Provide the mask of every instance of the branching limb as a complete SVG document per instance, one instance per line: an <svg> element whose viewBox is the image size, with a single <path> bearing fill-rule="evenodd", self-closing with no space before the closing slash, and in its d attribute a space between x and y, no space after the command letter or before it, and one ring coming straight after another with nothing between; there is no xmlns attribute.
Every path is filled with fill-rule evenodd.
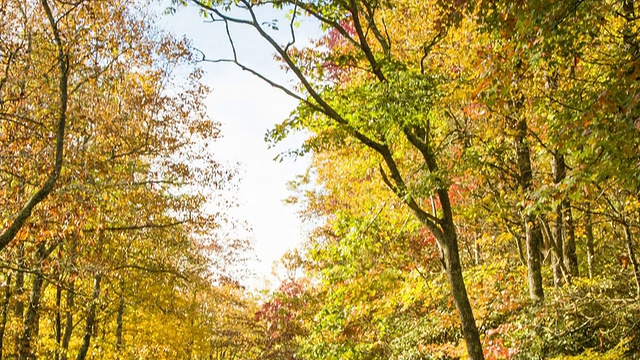
<svg viewBox="0 0 640 360"><path fill-rule="evenodd" d="M372 68L372 71L377 78L382 82L386 82L386 79L367 41L360 20L358 7L355 0L350 0L350 9L355 29L359 39L360 46Z"/></svg>
<svg viewBox="0 0 640 360"><path fill-rule="evenodd" d="M29 200L17 214L9 226L0 236L0 251L6 247L13 240L30 216L35 206L44 200L52 191L60 175L63 163L64 138L65 134L67 116L68 92L69 58L65 51L57 24L47 0L41 0L41 3L47 16L54 38L58 53L58 63L60 75L59 82L59 89L60 105L56 136L55 160L49 176L46 181L42 186Z"/></svg>
<svg viewBox="0 0 640 360"><path fill-rule="evenodd" d="M342 36L346 39L352 44L358 48L361 48L360 43L352 37L346 29L337 21L330 19L326 17L311 6L311 4L305 3L299 3L299 7L307 12L312 16L321 22L329 26L337 31Z"/></svg>
<svg viewBox="0 0 640 360"><path fill-rule="evenodd" d="M296 40L294 28L295 24L295 21L298 9L298 1L294 1L294 8L292 14L291 20L289 26L291 37L291 39L287 44L284 49L285 52L288 52L288 49L294 44Z"/></svg>
<svg viewBox="0 0 640 360"><path fill-rule="evenodd" d="M430 41L423 44L423 55L421 58L420 62L420 66L421 74L425 74L424 62L428 56L433 46L442 38L443 34L442 32L438 32Z"/></svg>
<svg viewBox="0 0 640 360"><path fill-rule="evenodd" d="M442 221L437 217L425 211L421 207L410 194L404 180L401 175L396 163L393 158L388 148L386 146L378 152L382 157L389 171L389 176L384 170L381 164L379 168L383 181L396 195L401 200L409 207L419 220L427 226L434 234L437 239L442 237L442 231L438 224Z"/></svg>
<svg viewBox="0 0 640 360"><path fill-rule="evenodd" d="M375 8L366 0L362 2L365 10L364 14L367 21L368 25L381 47L386 58L389 59L391 56L391 51L389 34L386 33L386 39L382 34L375 21ZM386 26L384 31L386 32Z"/></svg>

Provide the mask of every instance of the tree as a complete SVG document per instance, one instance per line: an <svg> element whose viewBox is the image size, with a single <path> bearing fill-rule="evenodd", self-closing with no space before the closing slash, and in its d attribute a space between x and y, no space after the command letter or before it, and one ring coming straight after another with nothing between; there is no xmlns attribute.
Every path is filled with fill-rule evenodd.
<svg viewBox="0 0 640 360"><path fill-rule="evenodd" d="M43 109L37 109L36 113L45 113L45 116L36 116L34 121L43 125L55 117L55 151L50 162L50 172L43 183L17 212L0 235L0 250L4 249L16 236L31 215L34 208L51 193L60 175L62 169L67 117L69 66L69 58L67 54L54 16L47 0L42 0L41 4L51 31L55 46L55 62L57 63L59 80L57 92L58 104L50 107L57 110L53 113L48 115ZM30 118L31 114L26 115L21 110L21 103L25 98L27 90L25 86L26 79L12 78L22 70L17 68L20 60L24 61L23 55L27 56L27 63L21 64L29 68L28 60L30 56L32 36L27 14L32 11L31 5L7 0L2 3L2 9L8 7L10 11L20 11L23 16L24 33L20 34L12 31L2 32L7 36L2 41L2 59L7 59L4 65L4 76L0 81L0 90L4 92L0 106L8 108L4 114L5 122L12 123L15 118L19 121ZM17 89L5 90L3 88L16 82L21 85ZM11 128L3 129L2 134L7 138L11 132ZM13 26L12 22L6 22L4 26ZM16 123L20 127L25 124ZM14 103L18 103L15 109ZM23 27L18 25L17 29Z"/></svg>
<svg viewBox="0 0 640 360"><path fill-rule="evenodd" d="M443 263L461 322L463 335L471 358L480 360L483 356L478 331L465 287L460 260L457 235L450 198L448 173L442 168L446 152L437 145L446 132L445 125L431 113L431 106L437 99L436 82L429 70L421 69L419 60L408 61L390 51L396 44L383 35L384 24L381 14L393 7L374 2L353 0L346 2L324 3L289 1L276 2L276 7L293 6L290 29L293 35L295 19L301 12L306 12L320 21L326 30L333 29L343 38L344 46L329 49L329 56L323 56L322 52L313 52L317 57L307 67L305 53L294 50L295 35L287 45L280 45L257 17L256 12L263 4L259 2L240 1L234 6L245 14L245 18L234 17L226 12L231 4L193 1L216 21L224 22L225 26L239 24L252 27L272 46L283 65L295 75L305 95L298 94L258 74L262 78L300 101L296 116L283 124L282 129L274 134L276 140L292 128L307 128L319 134L315 142L321 144L328 134L349 146L365 146L379 162L381 176L385 183L435 237L442 251ZM348 69L348 84L336 84L319 70L325 62ZM436 213L429 213L423 204L432 195L438 199L439 208ZM248 69L239 62L234 49L234 58L227 60ZM407 163L408 158L421 161L412 165ZM349 59L348 63L339 63L335 59ZM422 176L409 176L417 170ZM428 33L437 33L436 29L429 29Z"/></svg>
<svg viewBox="0 0 640 360"><path fill-rule="evenodd" d="M182 321L184 311L196 313L198 302L193 296L216 288L208 266L224 267L238 260L248 243L216 233L221 222L234 220L206 208L207 201L233 180L233 171L222 168L204 147L219 135L218 124L208 118L202 101L209 89L201 83L202 73L192 60L189 41L172 37L156 28L153 15L138 1L110 4L102 2L1 2L6 21L2 25L0 60L5 68L0 89L0 134L3 138L0 169L2 215L8 228L17 223L9 219L29 200L21 198L48 178L51 159L59 144L64 151L64 165L45 201L29 210L30 215L0 256L3 278L14 280L6 287L4 307L15 311L4 313L2 345L4 357L27 358L85 359L98 352L105 358L128 357L145 358L145 349L160 349L155 354L175 354L174 358L185 358L188 351L178 337L160 337L163 322L177 324L172 329L183 329L186 338L199 332ZM60 91L59 77L66 79L65 110L61 116L58 102ZM64 130L64 142L55 142L60 116L70 119ZM138 329L136 318L150 319L148 337ZM58 75L60 50L65 58L66 70Z"/></svg>

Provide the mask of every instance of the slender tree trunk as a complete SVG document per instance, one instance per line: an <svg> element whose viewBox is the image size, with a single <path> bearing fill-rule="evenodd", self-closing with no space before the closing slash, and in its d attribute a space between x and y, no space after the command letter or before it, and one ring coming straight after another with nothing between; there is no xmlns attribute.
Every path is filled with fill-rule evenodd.
<svg viewBox="0 0 640 360"><path fill-rule="evenodd" d="M56 302L55 324L55 340L58 347L55 352L55 360L60 360L60 347L62 334L61 323L61 308L62 288L60 282L62 281L61 276L58 276L58 282L56 286L56 297L55 304Z"/></svg>
<svg viewBox="0 0 640 360"><path fill-rule="evenodd" d="M67 270L70 275L69 282L67 286L66 296L65 323L64 333L61 342L61 353L60 360L68 360L68 353L69 345L73 329L73 314L72 312L75 307L75 272L78 236L76 233L72 238L69 253L69 269Z"/></svg>
<svg viewBox="0 0 640 360"><path fill-rule="evenodd" d="M551 235L551 231L547 223L543 220L539 219L541 226L543 237L549 239L548 244L552 247L549 250L555 258L561 258L562 250L557 247L555 243L552 239L553 235ZM565 267L563 262L560 261L554 265L558 266L561 278L561 282L562 281L567 284L571 285L571 279L568 271Z"/></svg>
<svg viewBox="0 0 640 360"><path fill-rule="evenodd" d="M525 216L526 226L527 257L528 271L527 279L528 277L530 299L535 303L541 303L544 299L544 293L542 284L541 263L542 262L541 255L542 232L537 220L532 216Z"/></svg>
<svg viewBox="0 0 640 360"><path fill-rule="evenodd" d="M587 257L588 271L589 277L591 280L594 276L595 257L594 244L593 225L591 219L591 215L589 207L585 215L586 217L586 243Z"/></svg>
<svg viewBox="0 0 640 360"><path fill-rule="evenodd" d="M93 332L95 324L96 311L97 305L99 298L102 276L99 272L94 278L94 285L91 302L88 311L85 323L85 328L81 346L77 355L76 360L85 360L87 354L90 346L91 339Z"/></svg>
<svg viewBox="0 0 640 360"><path fill-rule="evenodd" d="M636 294L637 298L640 298L640 270L637 259L636 259L633 241L633 238L630 227L628 223L623 223L624 227L626 240L627 249L630 260L634 274L635 281L636 285Z"/></svg>
<svg viewBox="0 0 640 360"><path fill-rule="evenodd" d="M123 319L125 308L124 289L123 282L121 282L119 300L117 315L116 320L117 324L116 331L116 352L120 351L123 345L122 332L123 334Z"/></svg>
<svg viewBox="0 0 640 360"><path fill-rule="evenodd" d="M572 277L578 277L579 275L578 262L576 250L575 231L575 226L574 224L571 203L567 198L563 203L563 210L565 229L565 240L562 247L565 266L569 271Z"/></svg>
<svg viewBox="0 0 640 360"><path fill-rule="evenodd" d="M459 253L457 238L454 225L451 221L445 228L444 233L444 242L443 250L446 267L446 272L451 288L453 298L461 321L462 333L465 339L468 353L470 359L484 359L484 357L477 327L471 305L469 301L461 267Z"/></svg>
<svg viewBox="0 0 640 360"><path fill-rule="evenodd" d="M542 232L539 224L536 218L533 214L524 214L527 254L528 279L530 299L535 303L541 303L544 299L544 294L542 282L541 261ZM520 177L520 186L523 191L525 198L528 198L533 186L533 174L530 157L530 149L527 140L527 125L525 119L518 120L517 129L516 142L517 164Z"/></svg>
<svg viewBox="0 0 640 360"><path fill-rule="evenodd" d="M8 318L9 306L11 296L11 283L12 277L11 273L9 273L3 286L4 288L4 296L1 307L2 306L0 314L0 359L4 358L3 357L4 337Z"/></svg>
<svg viewBox="0 0 640 360"><path fill-rule="evenodd" d="M28 360L35 359L35 356L32 351L31 341L38 325L38 314L44 279L41 268L35 271L31 292L29 305L26 312L20 337L18 360Z"/></svg>
<svg viewBox="0 0 640 360"><path fill-rule="evenodd" d="M14 292L16 300L14 306L14 315L21 320L24 314L24 305L23 296L25 291L24 286L24 269L25 265L24 258L24 244L21 243L18 247L17 251L17 255L16 264L18 269L16 273L15 291Z"/></svg>
<svg viewBox="0 0 640 360"><path fill-rule="evenodd" d="M550 239L550 241L554 241L556 248L562 251L552 251L553 256L552 256L554 279L554 285L558 287L563 285L561 265L564 261L562 249L563 249L564 243L563 234L564 236L563 202L561 201L556 204L554 211L555 215L555 220L553 228L553 235ZM556 186L560 184L562 180L564 180L566 172L563 156L557 152L553 154L552 169L553 181Z"/></svg>
<svg viewBox="0 0 640 360"><path fill-rule="evenodd" d="M44 275L42 269L42 264L51 252L46 250L46 243L43 242L38 244L37 251L37 258L29 304L24 318L23 325L20 337L18 359L21 360L27 360L36 359L32 349L32 338L37 337L39 324L39 310L44 282Z"/></svg>
<svg viewBox="0 0 640 360"><path fill-rule="evenodd" d="M20 243L17 250L17 255L16 264L18 269L16 272L16 277L14 294L15 302L13 311L17 323L22 323L24 318L24 313L25 273L23 270L25 268L24 249L24 243ZM14 335L14 350L13 354L16 358L19 351L20 337L20 332L16 331Z"/></svg>
<svg viewBox="0 0 640 360"><path fill-rule="evenodd" d="M388 148L384 146L374 146L383 157L390 170L396 186L393 185L382 170L383 180L408 206L422 223L427 226L435 237L443 252L443 261L451 289L453 298L461 321L462 333L465 340L469 359L476 360L484 359L483 351L473 312L468 297L464 281L460 259L457 235L448 189L444 186L438 189L437 193L441 208L442 214L436 221L413 200L406 196L406 186L400 174ZM404 132L408 139L422 154L428 169L432 173L437 173L438 169L437 163L427 139L427 132L419 128L404 128Z"/></svg>
<svg viewBox="0 0 640 360"><path fill-rule="evenodd" d="M559 230L557 236L557 242L558 248L562 250L561 260L572 277L576 277L579 275L578 268L578 262L576 252L575 234L571 203L569 199L563 194L562 201L558 204L556 209L557 223ZM566 177L566 165L564 155L557 152L554 154L553 169L554 184L560 184Z"/></svg>
<svg viewBox="0 0 640 360"><path fill-rule="evenodd" d="M554 241L556 249L563 249L563 228L562 207L561 203L557 205L555 211L556 218L553 227L553 234L548 241ZM561 266L564 260L562 250L558 251L552 251L552 256L554 279L554 285L558 287L563 285L562 271Z"/></svg>
<svg viewBox="0 0 640 360"><path fill-rule="evenodd" d="M623 0L623 11L627 19L625 27L623 31L623 37L624 41L629 47L629 51L631 55L635 58L639 55L640 49L637 38L636 33L633 28L635 20L635 9L634 0Z"/></svg>
<svg viewBox="0 0 640 360"><path fill-rule="evenodd" d="M75 306L74 302L75 294L75 281L71 280L69 283L67 292L66 293L65 325L64 333L62 337L61 346L61 353L60 360L68 360L68 353L69 345L73 329L73 315L72 311Z"/></svg>
<svg viewBox="0 0 640 360"><path fill-rule="evenodd" d="M525 265L526 261L523 248L523 240L521 236L517 236L515 235L517 234L513 233L512 234L515 240L518 252L519 259L521 262L521 264Z"/></svg>

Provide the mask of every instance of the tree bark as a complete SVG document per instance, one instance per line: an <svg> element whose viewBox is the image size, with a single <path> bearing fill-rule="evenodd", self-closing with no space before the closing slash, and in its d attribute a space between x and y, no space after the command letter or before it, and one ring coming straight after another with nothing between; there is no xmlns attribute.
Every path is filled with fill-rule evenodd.
<svg viewBox="0 0 640 360"><path fill-rule="evenodd" d="M16 277L14 294L15 302L13 312L17 323L22 323L24 318L24 312L25 274L24 270L25 265L24 252L24 243L19 243L17 250L17 255L16 264L18 269L16 272ZM20 333L16 332L14 335L14 345L13 354L16 358L19 351Z"/></svg>
<svg viewBox="0 0 640 360"><path fill-rule="evenodd" d="M59 349L61 342L62 333L61 324L61 308L62 288L60 282L62 280L60 276L58 276L58 283L56 286L56 297L55 302L56 306L55 319L55 340L58 347L55 352L55 360L60 360L60 349Z"/></svg>
<svg viewBox="0 0 640 360"><path fill-rule="evenodd" d="M563 201L558 201L554 208L555 218L553 229L553 236L549 239L555 243L555 248L561 251L553 251L552 256L554 279L554 286L558 287L563 285L561 264L565 262L564 255L564 232ZM565 179L566 173L564 158L562 155L557 152L553 154L552 169L552 173L554 184L556 187Z"/></svg>
<svg viewBox="0 0 640 360"><path fill-rule="evenodd" d="M10 288L12 277L11 273L9 273L3 286L4 288L4 297L2 302L2 306L0 314L0 359L3 358L4 338L5 331L8 318L9 304L11 297L11 288Z"/></svg>
<svg viewBox="0 0 640 360"><path fill-rule="evenodd" d="M623 223L625 233L627 250L634 274L634 277L636 285L636 297L640 299L640 270L638 262L635 255L635 250L634 248L632 232L628 223Z"/></svg>
<svg viewBox="0 0 640 360"><path fill-rule="evenodd" d="M625 15L626 21L625 27L623 31L623 35L624 43L629 46L629 53L633 56L634 60L639 55L640 49L637 38L637 35L633 28L633 24L635 21L635 7L634 0L623 0L623 11Z"/></svg>
<svg viewBox="0 0 640 360"><path fill-rule="evenodd" d="M91 339L93 332L95 324L96 312L97 305L99 298L102 276L99 272L94 278L94 284L91 302L88 311L85 323L85 328L81 346L77 355L76 360L85 360L87 354L90 346Z"/></svg>
<svg viewBox="0 0 640 360"><path fill-rule="evenodd" d="M554 278L554 286L558 287L563 285L562 270L561 266L564 262L563 251L563 228L562 207L561 203L557 205L554 211L556 218L553 227L553 233L549 240L554 242L555 249L560 249L560 251L552 251L552 262Z"/></svg>
<svg viewBox="0 0 640 360"><path fill-rule="evenodd" d="M563 203L563 210L565 230L565 240L562 247L565 266L569 271L572 277L578 277L579 275L578 260L576 251L575 232L575 228L571 206L571 202L566 198Z"/></svg>
<svg viewBox="0 0 640 360"><path fill-rule="evenodd" d="M119 300L117 315L116 320L117 325L116 330L116 352L120 351L123 345L122 332L123 334L123 319L125 307L124 290L123 282L121 282Z"/></svg>
<svg viewBox="0 0 640 360"><path fill-rule="evenodd" d="M594 276L595 256L594 245L593 224L591 220L591 215L589 207L585 215L586 217L586 239L587 261L589 278L592 279Z"/></svg>
<svg viewBox="0 0 640 360"><path fill-rule="evenodd" d="M523 217L526 236L527 258L529 292L530 298L534 303L541 303L544 299L544 294L542 282L541 265L541 256L542 232L539 223L534 215L525 213ZM527 140L527 125L526 120L520 119L517 124L516 145L517 164L520 178L520 186L523 191L525 199L528 199L533 185L533 174L530 157L530 149Z"/></svg>
<svg viewBox="0 0 640 360"><path fill-rule="evenodd" d="M556 258L561 258L562 250L557 247L555 243L552 239L551 231L547 223L543 219L539 219L541 226L543 237L549 239L548 244L552 247L549 249L555 257ZM565 283L571 285L571 280L570 275L568 271L565 267L563 262L559 261L554 265L557 265L560 271L560 275Z"/></svg>
<svg viewBox="0 0 640 360"><path fill-rule="evenodd" d="M44 281L44 275L42 271L42 255L44 252L44 242L38 245L38 254L39 254L30 295L30 299L24 319L20 337L18 357L19 360L30 360L35 359L35 354L33 354L31 340L39 324L38 318L38 314Z"/></svg>
<svg viewBox="0 0 640 360"><path fill-rule="evenodd" d="M40 242L37 246L37 252L36 265L32 287L30 295L30 299L24 319L19 341L19 345L18 360L30 360L35 359L35 354L33 353L31 340L38 335L39 329L39 311L44 283L44 275L42 265L45 260L57 246L56 244L47 249L45 242Z"/></svg>
<svg viewBox="0 0 640 360"><path fill-rule="evenodd" d="M528 271L527 277L529 285L529 291L530 299L535 303L541 303L544 299L544 293L542 284L541 263L541 252L542 234L540 226L534 216L525 216L526 226L527 259Z"/></svg>
<svg viewBox="0 0 640 360"><path fill-rule="evenodd" d="M75 306L74 302L75 292L75 281L71 280L69 283L67 292L66 293L65 325L64 333L62 337L61 346L61 351L60 360L68 360L68 353L69 345L73 329L73 315L72 310Z"/></svg>
<svg viewBox="0 0 640 360"><path fill-rule="evenodd" d="M69 267L67 271L69 274L69 280L66 293L65 326L61 341L61 349L60 360L68 360L68 353L69 345L73 329L73 315L72 311L75 306L74 299L75 301L75 273L78 239L78 235L76 234L72 237L69 252Z"/></svg>
<svg viewBox="0 0 640 360"><path fill-rule="evenodd" d="M484 357L481 343L479 339L479 335L471 305L469 301L461 267L458 246L457 237L453 221L445 226L443 243L447 244L443 248L444 258L446 266L446 272L451 288L452 294L461 323L462 330L462 334L465 339L468 353L470 359L484 359Z"/></svg>

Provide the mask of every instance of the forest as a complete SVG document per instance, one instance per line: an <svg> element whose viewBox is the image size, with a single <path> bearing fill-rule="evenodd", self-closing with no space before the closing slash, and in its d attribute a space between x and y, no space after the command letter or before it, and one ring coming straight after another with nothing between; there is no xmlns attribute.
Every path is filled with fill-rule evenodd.
<svg viewBox="0 0 640 360"><path fill-rule="evenodd" d="M640 267L636 253L640 228L640 11L633 0L118 0L0 0L0 359L96 359L265 360L590 359L640 359ZM207 69L223 63L240 68L297 101L297 108L264 136L270 146L302 132L307 136L302 146L280 153L279 158L311 157L309 170L290 181L290 196L282 200L300 207L299 217L309 226L303 245L286 253L278 263L282 282L263 292L245 286L243 269L253 242L236 230L247 225L230 214L239 204L220 195L238 188L238 169L222 164L208 146L224 133L205 100L212 91L202 80ZM160 26L159 18L189 9L198 10L193 20L223 30L228 57L214 59ZM236 50L245 39L233 32L240 27L254 33L273 51L273 61L292 79L284 82L251 66ZM320 36L301 42L300 23L316 24Z"/></svg>

